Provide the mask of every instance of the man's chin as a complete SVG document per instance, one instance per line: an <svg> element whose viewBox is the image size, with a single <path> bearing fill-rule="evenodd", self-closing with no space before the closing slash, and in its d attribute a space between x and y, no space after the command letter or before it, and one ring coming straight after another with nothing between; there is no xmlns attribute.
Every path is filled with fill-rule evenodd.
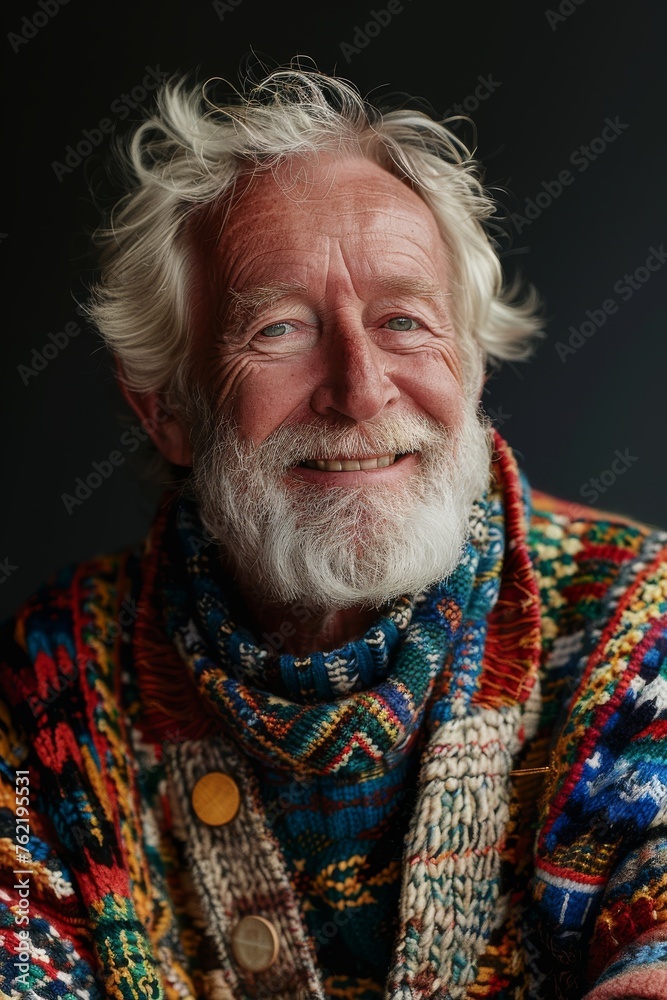
<svg viewBox="0 0 667 1000"><path fill-rule="evenodd" d="M434 508L416 509L402 515L396 509L392 512L357 503L330 521L327 530L314 526L304 514L303 524L284 525L265 541L262 583L265 594L281 604L298 601L308 607L336 610L357 606L378 607L404 594L415 593L450 575L458 564L467 534L467 511L445 513Z"/></svg>

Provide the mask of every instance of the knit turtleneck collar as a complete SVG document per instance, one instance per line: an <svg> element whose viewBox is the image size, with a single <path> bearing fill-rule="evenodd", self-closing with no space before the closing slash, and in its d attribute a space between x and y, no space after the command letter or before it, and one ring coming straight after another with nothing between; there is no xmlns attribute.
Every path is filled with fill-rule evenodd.
<svg viewBox="0 0 667 1000"><path fill-rule="evenodd" d="M479 694L487 629L503 580L503 560L519 539L506 539L506 500L511 498L513 535L525 523L520 479L511 456L495 466L489 487L472 508L468 541L454 574L419 594L402 596L362 637L339 648L298 657L274 652L233 619L215 546L206 540L194 502L174 496L159 520L149 545L154 557L152 604L181 660L173 672L174 686L140 653L144 692L149 710L183 718L187 732L193 732L193 706L198 706L196 732L222 730L230 734L250 756L270 766L305 774L366 774L392 767L415 743L434 685L446 664L449 693L437 716L459 711ZM137 629L144 653L156 634L144 616Z"/></svg>
<svg viewBox="0 0 667 1000"><path fill-rule="evenodd" d="M395 654L413 617L415 602L408 596L399 597L362 637L335 649L298 656L278 652L282 641L280 633L255 635L234 618L232 582L223 574L214 545L201 543L204 533L196 503L181 496L174 504L165 536L177 552L172 564L182 568L180 585L174 573L168 582L163 575L163 585L172 596L179 586L187 588L190 598L189 612L214 661L231 675L250 686L282 696L295 703L312 704L332 701L372 687L386 677ZM173 613L173 599L171 612L167 609L167 625L170 636L174 637L178 628L178 617ZM294 605L286 621L288 627L301 616L309 612L300 605ZM200 674L206 668L201 663L197 669Z"/></svg>

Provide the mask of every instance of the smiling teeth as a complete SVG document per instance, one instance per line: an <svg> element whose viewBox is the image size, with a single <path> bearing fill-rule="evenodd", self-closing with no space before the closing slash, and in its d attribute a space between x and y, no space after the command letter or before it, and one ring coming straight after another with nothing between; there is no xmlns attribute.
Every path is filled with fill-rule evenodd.
<svg viewBox="0 0 667 1000"><path fill-rule="evenodd" d="M396 459L396 455L386 455L375 458L359 459L325 460L307 460L302 463L307 467L321 471L333 472L350 471L362 471L389 467Z"/></svg>

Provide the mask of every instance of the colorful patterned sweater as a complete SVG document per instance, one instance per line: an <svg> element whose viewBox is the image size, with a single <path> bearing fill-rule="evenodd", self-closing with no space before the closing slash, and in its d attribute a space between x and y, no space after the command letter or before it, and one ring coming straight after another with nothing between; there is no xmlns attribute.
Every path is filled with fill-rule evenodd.
<svg viewBox="0 0 667 1000"><path fill-rule="evenodd" d="M492 492L471 522L471 543L456 576L440 590L398 602L352 654L270 661L261 687L250 685L262 664L243 630L230 626L202 573L197 607L222 647L192 628L162 544L175 503L170 498L141 554L130 550L73 567L35 595L5 628L3 639L0 774L0 994L13 998L253 998L342 997L612 1000L667 997L667 678L667 534L528 490L505 443L497 435ZM269 970L254 974L239 967L229 946L233 928L244 913L265 916L278 931L279 955ZM212 770L233 775L242 794L237 817L219 828L199 823L189 801L196 780ZM314 816L313 787L330 824L301 823L299 812ZM344 970L357 937L370 962ZM291 752L296 734L310 751L308 760ZM233 653L234 673L221 673L218 660ZM389 960L379 984L382 949L389 939Z"/></svg>

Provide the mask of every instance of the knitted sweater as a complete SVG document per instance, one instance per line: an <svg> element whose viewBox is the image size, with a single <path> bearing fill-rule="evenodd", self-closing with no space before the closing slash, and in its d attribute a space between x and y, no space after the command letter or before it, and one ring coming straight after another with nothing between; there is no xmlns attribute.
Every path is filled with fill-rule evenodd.
<svg viewBox="0 0 667 1000"><path fill-rule="evenodd" d="M419 769L402 854L392 956L383 990L387 1000L412 997L577 998L600 1000L667 996L667 763L663 735L667 727L667 535L614 516L601 514L533 492L529 511L520 503L521 483L509 448L497 437L495 458L506 487L507 530L501 584L489 618L481 671L449 673L447 659L434 676L431 723L419 748ZM173 644L150 615L155 551L100 557L67 571L33 597L5 628L0 711L0 852L0 989L10 997L214 998L360 996L360 981L341 987L321 967L300 891L253 763L184 673ZM240 914L264 915L279 933L279 957L267 972L252 974L239 967L228 943ZM233 775L242 794L234 822L213 828L197 822L189 798L198 779L212 770ZM545 784L541 773L515 773L551 762Z"/></svg>

